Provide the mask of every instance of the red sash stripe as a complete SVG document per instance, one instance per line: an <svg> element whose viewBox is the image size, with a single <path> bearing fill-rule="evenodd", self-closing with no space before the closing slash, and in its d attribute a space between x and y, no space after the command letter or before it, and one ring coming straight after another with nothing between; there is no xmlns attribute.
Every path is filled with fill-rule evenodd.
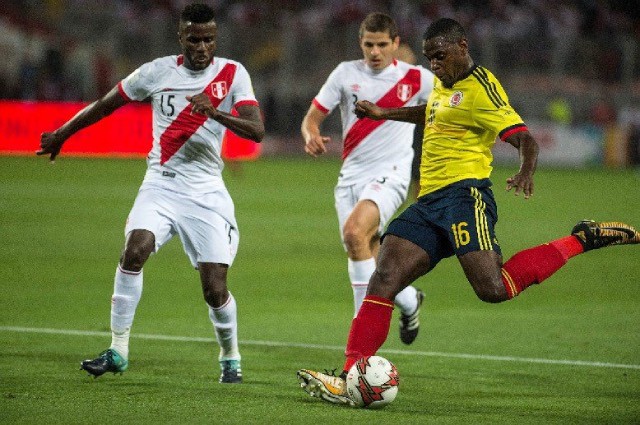
<svg viewBox="0 0 640 425"><path fill-rule="evenodd" d="M161 136L160 140L161 152L161 165L168 161L206 121L209 118L203 114L192 114L192 105L188 104L168 127ZM203 92L208 95L213 106L217 108L224 98L218 98L213 96L213 84L222 81L226 82L227 90L229 90L233 81L237 66L230 63L223 67L219 73L207 86Z"/></svg>
<svg viewBox="0 0 640 425"><path fill-rule="evenodd" d="M404 77L400 80L382 97L375 104L382 108L398 108L404 105L416 94L420 91L421 83L421 75L419 70L415 69L410 69ZM363 118L357 120L349 130L344 140L344 146L342 156L343 160L370 134L387 120L380 120L376 121L368 118ZM412 96L404 102L398 96L398 89L401 84L409 84L412 88Z"/></svg>

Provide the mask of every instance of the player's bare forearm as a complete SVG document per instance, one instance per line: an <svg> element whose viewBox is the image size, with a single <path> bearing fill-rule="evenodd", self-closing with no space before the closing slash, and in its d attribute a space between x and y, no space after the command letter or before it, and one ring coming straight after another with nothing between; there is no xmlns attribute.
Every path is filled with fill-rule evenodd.
<svg viewBox="0 0 640 425"><path fill-rule="evenodd" d="M390 120L406 122L423 125L425 121L425 111L426 105L420 105L411 107L393 108L382 108L368 101L360 101L356 103L355 112L358 118L369 118L375 120Z"/></svg>
<svg viewBox="0 0 640 425"><path fill-rule="evenodd" d="M239 136L253 141L257 143L261 142L265 134L264 124L261 118L260 109L256 106L250 105L242 106L237 108L239 116L236 116L216 110L216 114L207 114L211 117Z"/></svg>
<svg viewBox="0 0 640 425"><path fill-rule="evenodd" d="M41 149L35 153L38 155L50 155L50 160L54 161L56 156L58 155L65 141L74 134L80 130L89 126L97 122L110 114L118 108L127 102L120 94L116 86L111 91L102 98L88 105L80 111L68 121L55 131L42 133L40 143Z"/></svg>
<svg viewBox="0 0 640 425"><path fill-rule="evenodd" d="M320 126L327 116L327 114L321 110L312 103L307 113L303 119L301 126L301 131L305 144L304 151L314 158L327 152L326 144L330 142L330 138L322 135L320 130Z"/></svg>
<svg viewBox="0 0 640 425"><path fill-rule="evenodd" d="M412 123L420 125L424 125L425 121L425 113L426 105L418 105L418 106L389 109L386 109L385 118L389 120L400 121Z"/></svg>
<svg viewBox="0 0 640 425"><path fill-rule="evenodd" d="M66 140L78 131L91 125L99 121L103 118L107 116L126 103L126 101L120 94L116 86L110 92L100 99L95 101L84 108L58 129L56 131L57 135L64 140Z"/></svg>
<svg viewBox="0 0 640 425"><path fill-rule="evenodd" d="M255 105L245 105L237 107L238 116L233 115L219 110L213 106L208 96L203 92L193 96L187 96L186 99L192 104L192 113L204 114L210 118L215 120L239 136L253 141L259 143L262 141L265 132L259 108Z"/></svg>
<svg viewBox="0 0 640 425"><path fill-rule="evenodd" d="M511 136L505 140L518 149L520 160L520 172L533 175L536 169L539 150L539 147L536 141L528 131L522 131Z"/></svg>
<svg viewBox="0 0 640 425"><path fill-rule="evenodd" d="M537 142L528 131L521 131L508 137L505 141L509 143L518 149L520 160L520 169L515 175L507 179L507 190L515 189L515 194L524 193L525 199L529 198L533 194L534 188L533 176L537 166L537 161L539 149Z"/></svg>

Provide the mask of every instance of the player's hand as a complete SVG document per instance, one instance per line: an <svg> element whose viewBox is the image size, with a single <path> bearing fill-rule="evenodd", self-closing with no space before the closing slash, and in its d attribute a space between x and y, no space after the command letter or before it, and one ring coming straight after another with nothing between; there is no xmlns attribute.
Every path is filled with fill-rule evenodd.
<svg viewBox="0 0 640 425"><path fill-rule="evenodd" d="M311 137L305 141L305 152L311 156L316 157L319 155L326 153L327 149L325 144L331 141L330 137L321 136L321 135Z"/></svg>
<svg viewBox="0 0 640 425"><path fill-rule="evenodd" d="M534 187L533 176L518 173L511 177L507 178L506 182L507 182L506 190L509 191L513 188L515 189L514 194L518 197L520 193L524 193L524 199L529 199L529 197L533 195Z"/></svg>
<svg viewBox="0 0 640 425"><path fill-rule="evenodd" d="M41 134L40 150L36 151L36 155L40 156L43 155L50 155L50 162L53 163L56 157L60 152L61 149L64 142L64 139L59 136L57 132L45 132Z"/></svg>
<svg viewBox="0 0 640 425"><path fill-rule="evenodd" d="M354 112L358 118L369 118L375 120L379 120L383 119L383 109L379 107L373 103L369 101L363 100L355 103L355 108Z"/></svg>
<svg viewBox="0 0 640 425"><path fill-rule="evenodd" d="M205 115L211 118L215 119L218 114L218 110L213 106L209 97L204 93L200 93L194 96L186 96L187 101L191 102L192 108L191 113L197 113Z"/></svg>

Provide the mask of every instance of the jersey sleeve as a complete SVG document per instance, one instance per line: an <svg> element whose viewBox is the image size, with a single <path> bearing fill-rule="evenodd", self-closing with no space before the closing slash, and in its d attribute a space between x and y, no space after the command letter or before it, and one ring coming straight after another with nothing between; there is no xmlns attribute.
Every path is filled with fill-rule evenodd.
<svg viewBox="0 0 640 425"><path fill-rule="evenodd" d="M238 68L235 75L233 84L232 93L233 99L232 97L234 107L246 105L259 105L255 95L250 77L248 72L244 66L238 63Z"/></svg>
<svg viewBox="0 0 640 425"><path fill-rule="evenodd" d="M118 85L121 94L128 100L142 101L151 95L156 87L157 75L157 64L154 60L154 62L145 63L122 80Z"/></svg>
<svg viewBox="0 0 640 425"><path fill-rule="evenodd" d="M489 80L479 89L472 108L473 120L478 126L492 132L496 133L503 140L509 135L519 131L528 130L522 119L509 103L506 93L498 81L494 78Z"/></svg>
<svg viewBox="0 0 640 425"><path fill-rule="evenodd" d="M341 78L344 69L344 65L340 63L331 73L317 95L313 100L313 104L326 114L330 113L340 102L342 95L342 90L340 82L343 78Z"/></svg>

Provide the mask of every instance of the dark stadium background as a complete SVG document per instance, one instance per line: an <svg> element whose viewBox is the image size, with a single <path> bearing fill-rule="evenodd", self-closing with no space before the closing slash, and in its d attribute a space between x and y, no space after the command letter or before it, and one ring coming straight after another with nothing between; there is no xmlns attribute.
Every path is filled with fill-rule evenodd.
<svg viewBox="0 0 640 425"><path fill-rule="evenodd" d="M541 162L569 165L602 164L617 167L640 163L640 5L637 1L553 0L450 0L416 1L335 0L321 1L297 0L246 1L218 0L209 2L216 10L219 27L219 55L239 60L248 68L265 115L267 134L264 153L302 153L298 135L300 122L313 96L338 62L360 57L357 35L360 20L370 11L389 12L398 22L401 38L419 53L422 33L433 19L444 16L455 17L466 27L475 61L495 72L505 87L514 106L538 135L543 147ZM176 38L177 16L187 0L5 0L0 8L0 99L55 101L90 101L107 92L117 82L142 63L163 55L180 53ZM330 134L340 132L336 113L325 126ZM575 143L565 142L567 137L576 139Z"/></svg>

